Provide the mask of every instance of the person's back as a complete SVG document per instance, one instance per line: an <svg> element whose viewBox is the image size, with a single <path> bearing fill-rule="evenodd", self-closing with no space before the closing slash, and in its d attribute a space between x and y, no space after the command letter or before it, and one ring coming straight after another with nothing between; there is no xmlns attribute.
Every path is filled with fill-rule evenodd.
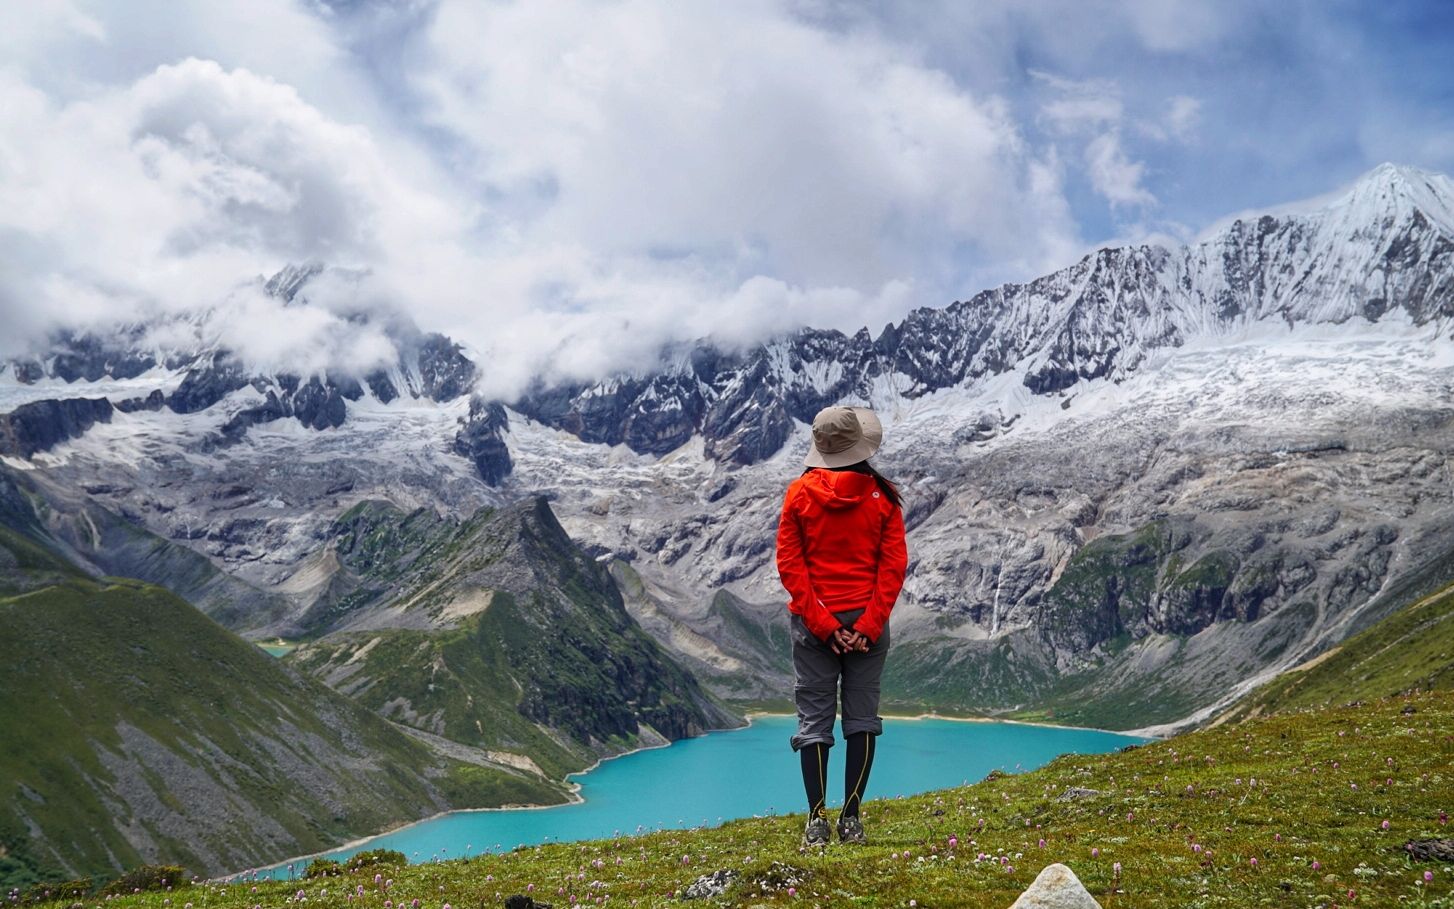
<svg viewBox="0 0 1454 909"><path fill-rule="evenodd" d="M897 489L867 463L883 437L878 417L866 408L829 407L814 420L814 444L805 460L808 470L788 486L777 532L777 562L781 581L789 593L798 726L790 744L798 752L810 813L803 841L809 845L827 845L829 834L825 805L828 749L833 745L832 726L838 710L838 687L842 684L842 733L848 745L844 805L837 827L841 842L865 842L859 811L872 763L875 737L883 732L878 710L880 680L889 642L888 619L903 583L907 562L904 526Z"/></svg>
<svg viewBox="0 0 1454 909"><path fill-rule="evenodd" d="M790 485L785 496L784 515L795 519L802 543L802 561L817 599L830 614L863 609L866 621L855 622L855 629L876 640L899 592L906 563L901 515L898 506L885 495L874 475L854 470L811 468ZM795 540L784 538L780 523L779 552L781 557L785 543L791 553ZM819 623L808 622L814 632L831 631L837 626L823 624L819 615ZM780 557L780 572L796 570L791 557L784 566Z"/></svg>

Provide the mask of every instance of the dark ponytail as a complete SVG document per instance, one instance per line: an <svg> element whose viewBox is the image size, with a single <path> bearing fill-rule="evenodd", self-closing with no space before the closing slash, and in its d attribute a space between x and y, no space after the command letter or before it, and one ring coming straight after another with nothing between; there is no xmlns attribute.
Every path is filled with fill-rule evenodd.
<svg viewBox="0 0 1454 909"><path fill-rule="evenodd" d="M896 507L902 507L902 498L895 484L876 470L868 461L864 460L843 467L826 469L852 471L871 476L875 481L881 493ZM809 467L804 473L817 468Z"/></svg>

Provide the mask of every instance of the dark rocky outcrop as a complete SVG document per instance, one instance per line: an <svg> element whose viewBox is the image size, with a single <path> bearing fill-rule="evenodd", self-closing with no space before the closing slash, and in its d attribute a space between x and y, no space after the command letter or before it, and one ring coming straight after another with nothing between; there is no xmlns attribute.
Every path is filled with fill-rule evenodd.
<svg viewBox="0 0 1454 909"><path fill-rule="evenodd" d="M239 411L221 427L219 444L230 444L240 441L249 427L289 417L296 417L301 424L318 431L342 426L347 416L346 401L359 399L363 394L361 384L348 377L312 376L304 383L297 375L281 374L271 383L264 379L253 379L250 384L267 395L262 403Z"/></svg>
<svg viewBox="0 0 1454 909"><path fill-rule="evenodd" d="M292 397L292 412L304 426L318 430L342 425L346 416L346 408L344 398L338 387L331 382L326 384L317 376L312 376Z"/></svg>
<svg viewBox="0 0 1454 909"><path fill-rule="evenodd" d="M21 405L9 413L0 415L0 453L12 454L27 459L64 441L79 437L97 422L110 422L113 411L112 403L107 398L71 398L62 400L47 399Z"/></svg>
<svg viewBox="0 0 1454 909"><path fill-rule="evenodd" d="M1409 841L1405 845L1405 850L1414 860L1427 861L1433 860L1454 863L1454 838L1439 838Z"/></svg>
<svg viewBox="0 0 1454 909"><path fill-rule="evenodd" d="M398 397L399 392L385 370L373 370L363 378L370 390L379 401L386 404Z"/></svg>
<svg viewBox="0 0 1454 909"><path fill-rule="evenodd" d="M221 434L225 442L239 441L251 426L276 420L290 415L291 409L277 394L275 390L269 389L265 400L262 404L239 411L222 426Z"/></svg>
<svg viewBox="0 0 1454 909"><path fill-rule="evenodd" d="M166 403L166 395L159 389L155 389L144 398L138 397L123 399L115 404L116 409L123 412L150 411L160 410Z"/></svg>
<svg viewBox="0 0 1454 909"><path fill-rule="evenodd" d="M513 470L513 462L502 434L508 430L508 417L503 406L497 403L488 403L476 398L471 400L469 414L464 426L457 432L454 442L454 451L472 461L481 479L488 485L499 486Z"/></svg>
<svg viewBox="0 0 1454 909"><path fill-rule="evenodd" d="M107 343L95 335L63 333L59 337L51 367L52 374L69 382L80 380L95 381L108 376L119 379L134 378L157 364L150 353L117 345L114 341Z"/></svg>
<svg viewBox="0 0 1454 909"><path fill-rule="evenodd" d="M461 345L438 333L431 333L424 336L416 355L419 375L422 382L421 392L433 400L440 402L451 400L469 392L478 377L477 367L465 354Z"/></svg>
<svg viewBox="0 0 1454 909"><path fill-rule="evenodd" d="M45 377L44 366L40 361L32 358L12 360L13 372L17 380L23 384L31 384Z"/></svg>
<svg viewBox="0 0 1454 909"><path fill-rule="evenodd" d="M221 353L207 363L193 367L187 372L179 386L167 399L168 406L177 413L193 413L207 409L229 394L248 385L248 378L242 366Z"/></svg>

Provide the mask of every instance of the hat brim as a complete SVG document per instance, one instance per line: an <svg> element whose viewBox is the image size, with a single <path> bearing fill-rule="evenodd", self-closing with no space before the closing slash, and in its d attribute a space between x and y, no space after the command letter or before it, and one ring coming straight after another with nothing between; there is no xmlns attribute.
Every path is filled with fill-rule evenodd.
<svg viewBox="0 0 1454 909"><path fill-rule="evenodd" d="M866 460L876 453L882 442L883 431L881 422L874 412L867 408L853 407L863 431L863 438L849 448L837 453L822 453L810 439L809 449L804 461L805 467L839 468L848 466Z"/></svg>

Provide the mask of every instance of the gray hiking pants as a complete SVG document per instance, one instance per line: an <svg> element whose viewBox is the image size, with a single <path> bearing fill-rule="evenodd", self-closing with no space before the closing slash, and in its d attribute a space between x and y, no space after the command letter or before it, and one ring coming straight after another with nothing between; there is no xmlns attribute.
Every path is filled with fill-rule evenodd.
<svg viewBox="0 0 1454 909"><path fill-rule="evenodd" d="M794 751L812 743L834 744L833 725L838 709L838 691L841 678L842 696L842 735L846 737L866 731L875 736L882 734L882 718L877 714L880 697L880 682L890 642L889 626L885 624L882 634L866 653L835 654L827 642L819 641L798 614L790 614L790 630L795 678L794 696L797 708L798 730L789 740ZM839 622L847 627L863 613L861 609L838 614Z"/></svg>

